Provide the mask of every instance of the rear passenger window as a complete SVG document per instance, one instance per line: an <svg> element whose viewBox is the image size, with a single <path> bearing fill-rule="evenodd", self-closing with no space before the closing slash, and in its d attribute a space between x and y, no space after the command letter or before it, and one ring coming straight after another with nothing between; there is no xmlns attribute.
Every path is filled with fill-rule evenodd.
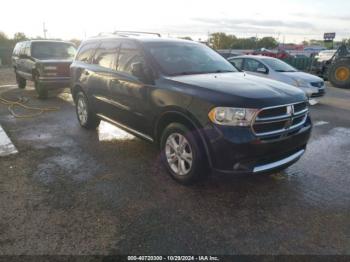
<svg viewBox="0 0 350 262"><path fill-rule="evenodd" d="M24 53L25 55L30 56L30 42L28 42L25 44Z"/></svg>
<svg viewBox="0 0 350 262"><path fill-rule="evenodd" d="M19 43L17 43L13 51L13 55L18 56L19 54L19 49L21 44Z"/></svg>
<svg viewBox="0 0 350 262"><path fill-rule="evenodd" d="M120 49L118 61L118 66L117 70L123 72L131 74L131 70L132 70L131 66L133 63L140 62L144 63L144 58L142 53L135 43L131 42L123 42Z"/></svg>
<svg viewBox="0 0 350 262"><path fill-rule="evenodd" d="M106 68L115 69L116 67L116 60L119 47L119 42L115 41L112 41L108 42L103 42L98 48L94 56L93 63Z"/></svg>
<svg viewBox="0 0 350 262"><path fill-rule="evenodd" d="M263 64L256 60L252 59L246 59L244 65L244 70L250 72L257 72L259 68L266 68Z"/></svg>
<svg viewBox="0 0 350 262"><path fill-rule="evenodd" d="M88 43L84 45L80 48L80 49L78 54L76 60L87 63L90 63L90 59L94 52L97 45L97 43Z"/></svg>

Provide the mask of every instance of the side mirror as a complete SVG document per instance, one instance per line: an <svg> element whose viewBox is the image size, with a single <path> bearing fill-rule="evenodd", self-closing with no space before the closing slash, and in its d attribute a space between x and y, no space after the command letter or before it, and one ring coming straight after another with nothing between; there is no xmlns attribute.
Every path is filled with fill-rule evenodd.
<svg viewBox="0 0 350 262"><path fill-rule="evenodd" d="M151 83L152 81L152 74L150 70L141 62L136 62L131 64L131 74L140 80L146 83Z"/></svg>
<svg viewBox="0 0 350 262"><path fill-rule="evenodd" d="M132 75L136 77L141 79L142 78L143 78L145 74L144 67L143 63L139 62L136 62L131 64L131 71Z"/></svg>
<svg viewBox="0 0 350 262"><path fill-rule="evenodd" d="M256 71L259 73L267 74L267 69L264 67L259 67L259 69L258 67Z"/></svg>

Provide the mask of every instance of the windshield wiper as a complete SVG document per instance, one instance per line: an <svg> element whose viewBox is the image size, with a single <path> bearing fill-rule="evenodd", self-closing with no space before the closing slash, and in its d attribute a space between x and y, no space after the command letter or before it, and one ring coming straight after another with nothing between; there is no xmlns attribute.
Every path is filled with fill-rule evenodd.
<svg viewBox="0 0 350 262"><path fill-rule="evenodd" d="M183 75L187 75L202 74L206 74L209 72L205 72L191 71L185 71L183 72L178 73L172 75L175 75L173 76Z"/></svg>
<svg viewBox="0 0 350 262"><path fill-rule="evenodd" d="M296 72L298 71L292 70L274 70L277 72Z"/></svg>
<svg viewBox="0 0 350 262"><path fill-rule="evenodd" d="M214 71L201 71L203 72L199 71L186 71L174 74L175 76L180 75L188 75L201 74L205 74L220 73L231 72L235 72L237 71L227 70L218 70Z"/></svg>
<svg viewBox="0 0 350 262"><path fill-rule="evenodd" d="M217 70L212 73L220 73L231 72L235 72L237 71L227 70Z"/></svg>

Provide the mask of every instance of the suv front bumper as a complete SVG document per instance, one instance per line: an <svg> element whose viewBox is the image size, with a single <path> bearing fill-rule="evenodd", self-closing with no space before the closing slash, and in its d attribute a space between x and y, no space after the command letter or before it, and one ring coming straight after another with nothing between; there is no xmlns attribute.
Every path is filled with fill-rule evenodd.
<svg viewBox="0 0 350 262"><path fill-rule="evenodd" d="M306 146L310 136L312 127L309 117L304 125L294 133L286 137L282 136L276 139L264 139L256 137L249 128L216 126L216 125L204 129L206 138L208 142L208 148L213 169L220 172L229 173L261 173L277 171L285 168L296 162L302 156L306 149Z"/></svg>

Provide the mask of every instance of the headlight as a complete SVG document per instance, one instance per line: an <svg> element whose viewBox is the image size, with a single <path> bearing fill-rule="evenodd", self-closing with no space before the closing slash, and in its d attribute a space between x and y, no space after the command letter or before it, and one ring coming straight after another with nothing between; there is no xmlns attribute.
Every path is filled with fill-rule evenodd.
<svg viewBox="0 0 350 262"><path fill-rule="evenodd" d="M301 79L294 79L294 85L298 87L306 87L308 86L308 82L305 81Z"/></svg>
<svg viewBox="0 0 350 262"><path fill-rule="evenodd" d="M216 107L211 110L208 115L210 120L215 124L233 126L249 126L258 110L256 109L237 108L227 107Z"/></svg>

